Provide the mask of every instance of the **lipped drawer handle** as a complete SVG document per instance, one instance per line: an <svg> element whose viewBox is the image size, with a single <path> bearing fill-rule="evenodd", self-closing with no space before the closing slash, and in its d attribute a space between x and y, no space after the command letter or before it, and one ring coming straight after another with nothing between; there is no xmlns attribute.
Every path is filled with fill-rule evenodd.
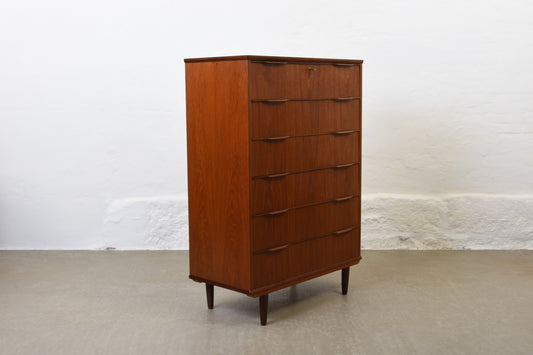
<svg viewBox="0 0 533 355"><path fill-rule="evenodd" d="M276 61L259 61L261 62L257 62L265 65L284 65L288 64L288 62Z"/></svg>
<svg viewBox="0 0 533 355"><path fill-rule="evenodd" d="M341 131L331 133L334 135L348 135L352 133L356 132L356 130L348 130L346 131Z"/></svg>
<svg viewBox="0 0 533 355"><path fill-rule="evenodd" d="M281 178L286 176L290 174L287 172L283 173L275 174L265 176L265 177L262 178L264 179L272 179Z"/></svg>
<svg viewBox="0 0 533 355"><path fill-rule="evenodd" d="M354 97L338 97L340 98L335 98L333 99L334 101L343 102L351 101L357 99Z"/></svg>
<svg viewBox="0 0 533 355"><path fill-rule="evenodd" d="M355 229L353 228L355 227L351 227L349 228L348 228L334 232L333 235L337 236L345 234Z"/></svg>
<svg viewBox="0 0 533 355"><path fill-rule="evenodd" d="M258 102L260 102L268 104L281 104L285 103L289 101L289 99L268 99L266 100L258 100Z"/></svg>
<svg viewBox="0 0 533 355"><path fill-rule="evenodd" d="M335 199L334 202L343 202L351 199L355 196L354 195L350 195L350 196L343 197Z"/></svg>
<svg viewBox="0 0 533 355"><path fill-rule="evenodd" d="M271 216L269 217L275 216L277 216L287 213L289 210L287 207L287 209L275 211L270 212L265 214L265 216Z"/></svg>
<svg viewBox="0 0 533 355"><path fill-rule="evenodd" d="M268 142L276 142L283 141L289 138L291 136L281 136L279 137L271 137L263 139L263 141Z"/></svg>
<svg viewBox="0 0 533 355"><path fill-rule="evenodd" d="M270 253L272 252L275 252L280 251L288 247L289 245L290 244L286 244L284 245L268 249L265 251Z"/></svg>
<svg viewBox="0 0 533 355"><path fill-rule="evenodd" d="M343 164L332 167L335 169L341 169L350 167L356 164L354 163L349 163L347 164Z"/></svg>

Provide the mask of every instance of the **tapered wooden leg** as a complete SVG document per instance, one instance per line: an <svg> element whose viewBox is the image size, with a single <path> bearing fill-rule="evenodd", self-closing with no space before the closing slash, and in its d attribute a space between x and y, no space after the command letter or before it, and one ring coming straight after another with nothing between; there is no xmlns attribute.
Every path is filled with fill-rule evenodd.
<svg viewBox="0 0 533 355"><path fill-rule="evenodd" d="M350 268L348 267L343 269L342 270L342 294L345 295L347 294L348 290L349 278L349 274Z"/></svg>
<svg viewBox="0 0 533 355"><path fill-rule="evenodd" d="M206 287L207 303L208 309L213 309L214 293L214 285L206 283Z"/></svg>
<svg viewBox="0 0 533 355"><path fill-rule="evenodd" d="M267 321L268 303L268 294L262 296L261 295L259 299L260 305L260 317L261 325L266 325Z"/></svg>

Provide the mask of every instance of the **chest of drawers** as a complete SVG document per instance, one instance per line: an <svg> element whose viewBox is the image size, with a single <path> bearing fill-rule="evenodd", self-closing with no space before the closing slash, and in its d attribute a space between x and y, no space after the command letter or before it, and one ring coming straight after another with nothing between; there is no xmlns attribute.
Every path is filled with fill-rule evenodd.
<svg viewBox="0 0 533 355"><path fill-rule="evenodd" d="M206 283L208 309L213 307L213 286L220 286L259 298L261 324L266 324L269 293L333 271L342 270L342 294L347 292L350 265L358 264L360 257L361 119L361 78L362 60L352 60L251 56L186 59L187 150L188 162L190 279Z"/></svg>

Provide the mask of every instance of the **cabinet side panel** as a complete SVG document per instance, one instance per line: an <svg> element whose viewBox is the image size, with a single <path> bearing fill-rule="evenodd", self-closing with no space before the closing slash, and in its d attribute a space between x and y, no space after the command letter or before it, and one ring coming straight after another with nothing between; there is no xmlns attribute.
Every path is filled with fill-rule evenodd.
<svg viewBox="0 0 533 355"><path fill-rule="evenodd" d="M358 189L360 192L361 197L362 195L362 148L363 150L362 143L363 138L362 113L362 107L363 93L362 91L363 87L362 83L363 79L363 67L362 62L359 66L359 81L358 81L360 96L360 101L358 118L358 122L360 134L358 143L359 145L359 160L360 164L359 169ZM358 202L359 202L359 230L358 232L359 244L358 248L359 254L360 256L361 254L361 209L362 198L360 198Z"/></svg>
<svg viewBox="0 0 533 355"><path fill-rule="evenodd" d="M246 60L230 61L186 63L187 143L188 161L190 275L245 291L250 290L250 201L248 129L248 64Z"/></svg>

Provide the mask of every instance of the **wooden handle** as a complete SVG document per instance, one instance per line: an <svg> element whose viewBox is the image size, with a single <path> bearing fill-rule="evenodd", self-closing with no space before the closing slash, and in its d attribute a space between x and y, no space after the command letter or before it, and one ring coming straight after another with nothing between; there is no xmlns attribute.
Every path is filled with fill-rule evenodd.
<svg viewBox="0 0 533 355"><path fill-rule="evenodd" d="M351 67L356 65L352 63L351 63L335 63L332 65L339 67Z"/></svg>
<svg viewBox="0 0 533 355"><path fill-rule="evenodd" d="M356 164L354 163L349 163L347 164L343 164L335 166L334 169L341 169L350 167Z"/></svg>
<svg viewBox="0 0 533 355"><path fill-rule="evenodd" d="M266 252L274 252L282 250L288 247L289 245L290 244L285 244L287 245L284 245L272 248L266 250Z"/></svg>
<svg viewBox="0 0 533 355"><path fill-rule="evenodd" d="M283 173L275 174L265 176L265 177L262 178L264 179L272 179L281 178L286 176L290 174L287 172Z"/></svg>
<svg viewBox="0 0 533 355"><path fill-rule="evenodd" d="M287 209L275 211L270 212L265 214L265 216L278 216L284 214L289 211L288 207Z"/></svg>
<svg viewBox="0 0 533 355"><path fill-rule="evenodd" d="M282 136L280 137L271 137L263 139L263 141L270 142L277 142L285 140L289 138L291 136Z"/></svg>
<svg viewBox="0 0 533 355"><path fill-rule="evenodd" d="M353 230L354 228L355 227L351 227L349 228L348 228L334 232L333 235L337 235L336 236L340 235L345 234Z"/></svg>
<svg viewBox="0 0 533 355"><path fill-rule="evenodd" d="M342 131L334 132L331 134L336 135L346 135L356 132L356 130L348 130L346 131Z"/></svg>
<svg viewBox="0 0 533 355"><path fill-rule="evenodd" d="M289 101L289 99L270 99L266 100L253 100L255 101L270 104L281 104L285 103Z"/></svg>
<svg viewBox="0 0 533 355"><path fill-rule="evenodd" d="M349 200L353 198L355 196L353 195L349 195L351 196L347 196L335 199L334 202L341 202Z"/></svg>
<svg viewBox="0 0 533 355"><path fill-rule="evenodd" d="M340 102L345 102L357 99L354 97L338 97L340 98L335 98L332 100Z"/></svg>

